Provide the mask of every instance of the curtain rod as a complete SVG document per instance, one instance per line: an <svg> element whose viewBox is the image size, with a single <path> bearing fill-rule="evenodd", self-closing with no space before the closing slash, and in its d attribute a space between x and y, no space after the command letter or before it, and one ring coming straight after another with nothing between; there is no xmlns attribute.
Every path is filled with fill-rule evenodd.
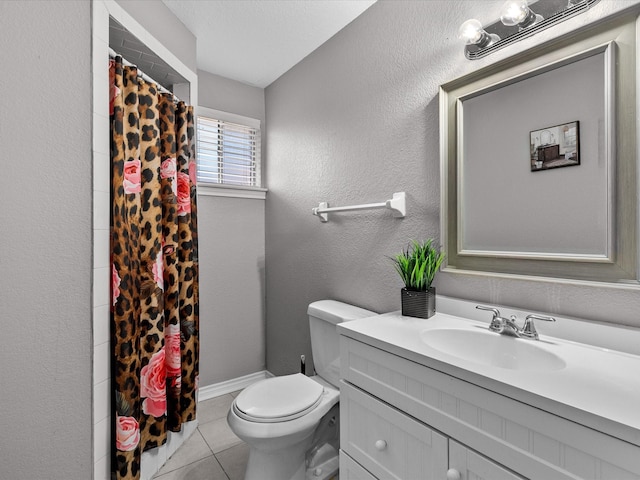
<svg viewBox="0 0 640 480"><path fill-rule="evenodd" d="M129 61L110 47L109 48L109 53L111 57L121 56L124 65L136 68L138 72L138 76L145 80L146 82L155 84L160 92L165 93L172 95L175 101L180 101L180 99L173 93L140 69L137 65Z"/></svg>

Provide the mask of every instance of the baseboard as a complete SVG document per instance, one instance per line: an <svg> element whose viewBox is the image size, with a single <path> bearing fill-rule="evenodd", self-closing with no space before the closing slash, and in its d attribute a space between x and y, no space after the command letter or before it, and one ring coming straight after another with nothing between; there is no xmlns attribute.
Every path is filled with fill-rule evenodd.
<svg viewBox="0 0 640 480"><path fill-rule="evenodd" d="M241 390L258 381L275 376L274 375L265 370L257 372L218 383L198 388L198 401L203 401L226 394Z"/></svg>

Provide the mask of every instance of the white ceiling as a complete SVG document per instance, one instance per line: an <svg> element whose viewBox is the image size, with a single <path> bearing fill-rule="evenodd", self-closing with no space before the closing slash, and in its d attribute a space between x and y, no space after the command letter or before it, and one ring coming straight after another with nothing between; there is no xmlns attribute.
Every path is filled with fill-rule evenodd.
<svg viewBox="0 0 640 480"><path fill-rule="evenodd" d="M377 0L162 0L167 6L197 38L197 63L199 69L251 85L264 88L270 84L339 31L373 4Z"/></svg>

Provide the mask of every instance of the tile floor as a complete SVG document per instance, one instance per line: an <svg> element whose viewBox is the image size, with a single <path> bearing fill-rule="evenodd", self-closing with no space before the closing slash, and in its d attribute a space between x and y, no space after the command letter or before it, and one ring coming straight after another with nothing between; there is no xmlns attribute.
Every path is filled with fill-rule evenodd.
<svg viewBox="0 0 640 480"><path fill-rule="evenodd" d="M188 440L175 452L158 473L154 476L152 480L243 480L248 456L248 448L230 429L227 423L226 416L234 398L240 392L235 392L199 402L197 414L198 420L198 428Z"/></svg>

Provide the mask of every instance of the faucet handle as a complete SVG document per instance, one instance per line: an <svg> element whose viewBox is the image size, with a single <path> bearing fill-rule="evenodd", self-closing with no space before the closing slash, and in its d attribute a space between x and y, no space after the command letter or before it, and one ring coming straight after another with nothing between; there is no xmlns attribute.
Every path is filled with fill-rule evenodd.
<svg viewBox="0 0 640 480"><path fill-rule="evenodd" d="M489 311L493 312L493 315L489 329L492 331L501 331L503 327L503 321L497 308L483 305L476 305L476 309Z"/></svg>
<svg viewBox="0 0 640 480"><path fill-rule="evenodd" d="M533 320L539 320L551 322L555 322L557 320L553 317L544 315L531 314L526 316L524 325L520 334L522 337L531 338L537 340L539 336L534 324Z"/></svg>
<svg viewBox="0 0 640 480"><path fill-rule="evenodd" d="M498 309L497 308L483 305L476 305L476 309L484 310L493 312L494 313L494 317L500 317L500 313Z"/></svg>

